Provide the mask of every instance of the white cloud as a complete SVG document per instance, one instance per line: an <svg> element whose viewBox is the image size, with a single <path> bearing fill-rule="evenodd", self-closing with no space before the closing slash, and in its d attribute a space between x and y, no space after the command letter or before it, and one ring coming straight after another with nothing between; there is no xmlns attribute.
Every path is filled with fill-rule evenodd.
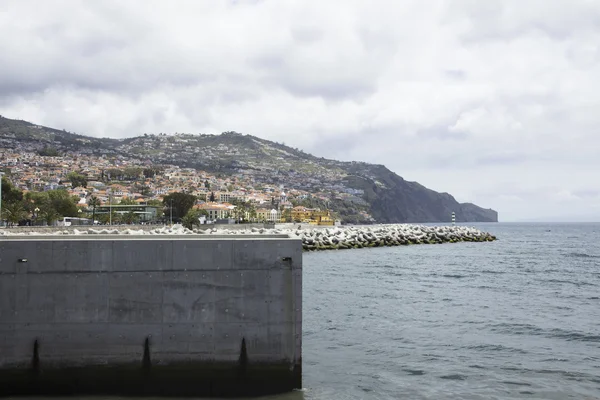
<svg viewBox="0 0 600 400"><path fill-rule="evenodd" d="M147 132L219 133L230 129L282 142L327 157L383 163L407 179L416 180L436 190L451 192L460 200L498 209L503 220L566 215L563 192L575 195L580 209L597 209L598 197L576 195L581 192L598 193L600 104L600 2L585 0L500 0L333 2L268 0L260 1L101 1L65 0L59 1L5 0L0 11L0 44L4 54L0 69L0 114L95 136L127 137Z"/></svg>

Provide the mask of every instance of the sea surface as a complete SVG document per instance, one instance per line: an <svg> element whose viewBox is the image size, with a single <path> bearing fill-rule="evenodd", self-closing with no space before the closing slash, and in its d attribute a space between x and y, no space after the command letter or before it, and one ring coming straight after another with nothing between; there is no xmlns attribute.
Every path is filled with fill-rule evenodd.
<svg viewBox="0 0 600 400"><path fill-rule="evenodd" d="M600 224L470 224L498 236L497 242L407 246L305 253L303 259L303 390L265 399L274 400L413 399L600 399Z"/></svg>
<svg viewBox="0 0 600 400"><path fill-rule="evenodd" d="M600 224L501 224L471 224L496 235L500 240L490 243L468 243L347 250L304 254L304 279L303 391L272 399L552 399L600 399Z"/></svg>

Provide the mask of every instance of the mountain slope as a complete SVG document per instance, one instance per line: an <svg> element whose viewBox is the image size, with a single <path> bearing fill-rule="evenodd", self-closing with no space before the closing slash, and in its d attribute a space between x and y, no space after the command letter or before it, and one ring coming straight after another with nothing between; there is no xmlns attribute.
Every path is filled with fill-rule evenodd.
<svg viewBox="0 0 600 400"><path fill-rule="evenodd" d="M369 204L373 216L377 221L386 222L450 222L452 212L456 213L456 222L497 222L498 216L496 211L482 208L470 203L459 204L450 194L436 192L415 182L408 182L382 165L373 165L365 168L368 174L356 175L346 178L349 186L364 190L366 199Z"/></svg>
<svg viewBox="0 0 600 400"><path fill-rule="evenodd" d="M497 212L468 203L459 204L450 194L436 192L417 183L407 181L383 166L359 162L343 162L316 157L297 149L249 135L244 135L234 132L226 132L220 135L191 134L159 135L145 135L124 139L93 138L32 124L28 122L0 117L0 147L33 151L51 147L62 153L97 155L118 155L158 164L169 164L200 169L225 175L251 171L256 183L271 183L328 196L328 206L340 213L346 222L365 222L360 219L361 210L370 213L377 222L387 223L400 222L449 222L454 211L458 222L496 222L498 218Z"/></svg>

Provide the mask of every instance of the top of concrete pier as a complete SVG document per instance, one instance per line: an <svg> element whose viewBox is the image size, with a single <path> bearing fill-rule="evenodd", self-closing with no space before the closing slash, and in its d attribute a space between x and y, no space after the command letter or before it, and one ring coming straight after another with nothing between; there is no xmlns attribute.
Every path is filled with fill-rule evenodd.
<svg viewBox="0 0 600 400"><path fill-rule="evenodd" d="M235 241L246 240L299 240L299 238L294 238L286 234L253 234L235 235L231 234L223 235L216 234L208 235L188 235L164 234L142 235L106 234L92 234L74 235L55 234L33 235L24 235L0 236L0 242L8 240L13 241L54 241L58 240L63 241L83 241L87 240L100 241L129 241L133 240L138 241L176 240L193 241L202 240L202 241L225 240L231 240Z"/></svg>

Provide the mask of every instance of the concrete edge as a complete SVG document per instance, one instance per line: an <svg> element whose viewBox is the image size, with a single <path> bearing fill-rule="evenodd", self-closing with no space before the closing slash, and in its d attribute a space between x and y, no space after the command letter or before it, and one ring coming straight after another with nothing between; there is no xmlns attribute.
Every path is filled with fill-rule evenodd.
<svg viewBox="0 0 600 400"><path fill-rule="evenodd" d="M253 235L247 234L215 235L195 235L191 234L187 235L156 234L148 235L107 234L90 234L74 235L13 235L0 236L0 241L26 241L37 240L47 241L62 240L75 241L98 240L170 240L174 239L181 240L268 240L278 239L301 240L301 238L297 238L286 234L257 234Z"/></svg>

